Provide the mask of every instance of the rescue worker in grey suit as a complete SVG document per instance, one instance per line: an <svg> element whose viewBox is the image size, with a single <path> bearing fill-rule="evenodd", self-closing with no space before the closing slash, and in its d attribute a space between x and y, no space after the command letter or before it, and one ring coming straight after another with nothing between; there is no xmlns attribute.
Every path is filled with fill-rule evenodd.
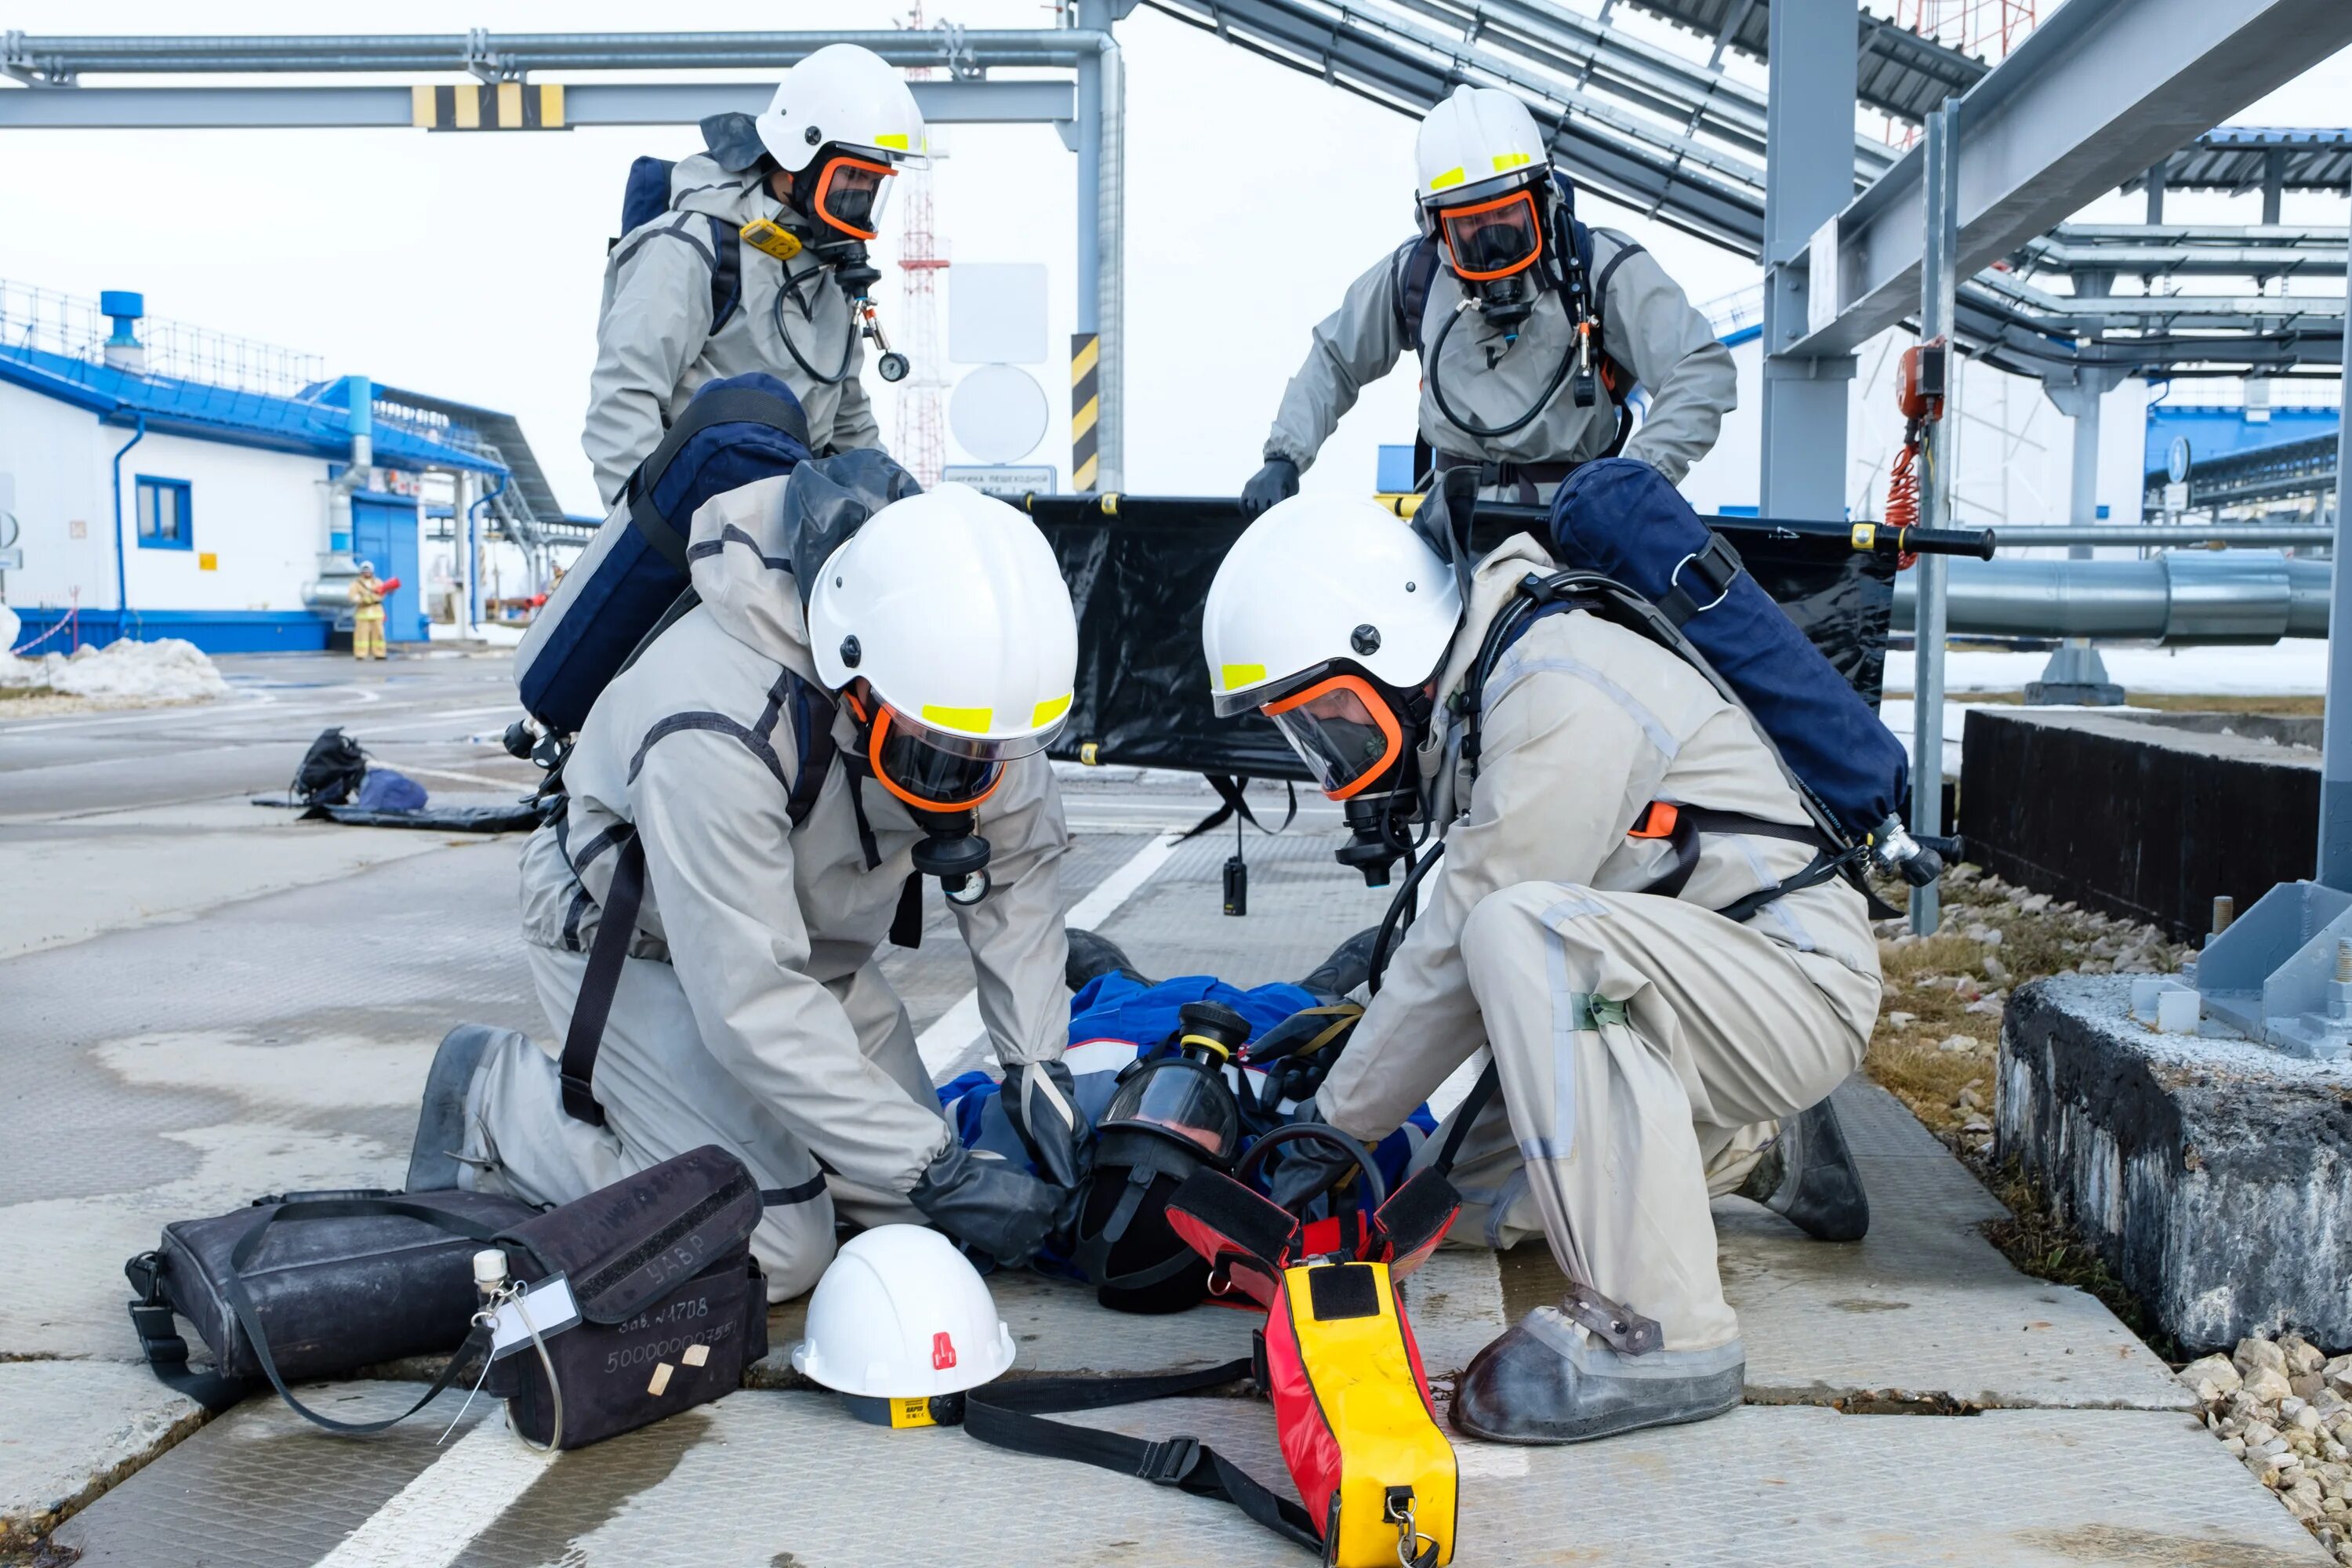
<svg viewBox="0 0 2352 1568"><path fill-rule="evenodd" d="M1523 579L1558 568L1533 539L1516 534L1475 566L1464 604L1451 569L1410 526L1368 500L1298 497L1270 510L1246 531L1220 568L1204 615L1204 643L1219 711L1264 710L1336 795L1418 804L1444 847L1409 926L1311 1109L1313 1116L1369 1146L1485 1049L1499 1090L1458 1107L1416 1157L1425 1166L1462 1133L1454 1176L1468 1201L1453 1236L1500 1247L1540 1233L1570 1281L1655 1324L1656 1342L1621 1351L1568 1310L1539 1308L1470 1363L1451 1406L1454 1426L1477 1437L1557 1443L1720 1413L1740 1401L1745 1352L1718 1276L1709 1197L1732 1189L1758 1161L1758 1126L1812 1109L1859 1066L1878 1006L1880 971L1864 896L1826 870L1809 816L1767 735L1692 664L1642 635L1580 607L1532 618L1476 692L1467 688L1488 628L1515 604ZM1307 1143L1275 1173L1275 1197L1297 1202L1342 1174L1343 1161ZM1694 812L1696 860L1678 890L1661 892L1682 851L1653 825ZM1474 768L1464 742L1469 714L1479 716Z"/></svg>
<svg viewBox="0 0 2352 1568"><path fill-rule="evenodd" d="M836 1215L865 1225L928 1221L1001 1263L1021 1263L1061 1221L1088 1133L1061 1063L1066 1018L1060 868L1069 836L1045 744L1070 703L1076 637L1066 588L1036 527L1002 503L956 486L889 502L866 519L856 498L912 488L879 454L856 453L718 495L694 514L688 559L700 604L659 636L596 700L563 771L569 809L528 841L521 864L524 931L532 976L558 1043L568 1032L624 854L642 852L644 893L591 1081L604 1126L566 1114L556 1055L515 1031L453 1032L429 1079L410 1184L501 1191L539 1203L563 1203L692 1148L716 1142L743 1159L772 1202L751 1242L776 1300L810 1289L834 1254ZM876 963L915 868L939 842L970 850L967 826L986 841L984 897L950 903L975 969L981 1020L1006 1079L1006 1105L1059 1186L967 1152L943 1118L906 1010ZM814 604L792 568L803 558L824 563ZM888 486L832 483L850 468L889 471ZM976 818L948 813L976 795Z"/></svg>
<svg viewBox="0 0 2352 1568"><path fill-rule="evenodd" d="M901 77L867 49L838 44L818 50L789 70L767 113L717 115L702 123L709 151L679 161L671 172L668 210L616 241L607 261L583 446L608 506L695 393L709 381L761 371L784 379L805 411L814 452L882 447L880 431L860 377L866 358L858 323L841 281L854 276L817 249L858 245L874 236L893 167L922 155L924 122ZM740 269L731 296L713 277L721 267Z"/></svg>
<svg viewBox="0 0 2352 1568"><path fill-rule="evenodd" d="M1517 97L1499 89L1464 87L1431 111L1418 137L1419 191L1426 236L1384 258L1350 284L1338 310L1314 329L1311 351L1286 389L1243 500L1254 511L1297 491L1299 478L1369 383L1390 373L1407 350L1423 365L1417 427L1441 469L1476 463L1489 498L1544 503L1575 464L1609 455L1617 440L1626 377L1648 391L1648 410L1622 453L1654 466L1674 484L1712 447L1737 398L1734 362L1706 319L1649 253L1619 232L1591 228L1589 255L1575 255L1574 224L1536 122ZM1579 327L1596 315L1602 330L1588 342ZM1426 292L1418 310L1408 295Z"/></svg>

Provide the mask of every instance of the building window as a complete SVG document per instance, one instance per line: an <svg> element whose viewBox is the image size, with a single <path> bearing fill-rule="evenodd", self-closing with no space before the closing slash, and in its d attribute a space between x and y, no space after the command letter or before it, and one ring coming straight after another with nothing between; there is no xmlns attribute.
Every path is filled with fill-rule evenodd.
<svg viewBox="0 0 2352 1568"><path fill-rule="evenodd" d="M139 475L136 486L137 544L142 548L189 550L192 546L191 487L188 481Z"/></svg>

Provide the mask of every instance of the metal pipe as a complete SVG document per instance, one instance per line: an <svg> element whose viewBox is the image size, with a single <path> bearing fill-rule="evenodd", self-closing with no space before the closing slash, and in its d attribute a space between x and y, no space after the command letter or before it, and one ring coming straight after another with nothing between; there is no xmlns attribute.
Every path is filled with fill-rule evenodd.
<svg viewBox="0 0 2352 1568"><path fill-rule="evenodd" d="M116 550L117 590L116 637L118 640L130 635L127 591L127 569L122 522L121 464L123 457L144 438L144 414L137 415L137 427L132 438L115 453L112 461L113 529ZM179 524L184 531L188 520L182 518Z"/></svg>
<svg viewBox="0 0 2352 1568"><path fill-rule="evenodd" d="M1924 225L1920 270L1920 335L1923 342L1941 337L1951 342L1942 416L1927 426L1920 496L1921 523L1929 530L1943 529L1951 518L1951 469L1959 422L1959 367L1956 331L1959 223L1958 183L1959 99L1948 98L1941 108L1927 115L1921 169ZM1941 834L1944 679L1947 558L1923 554L1909 575L1916 578L1917 597L1912 792L1907 825L1916 836ZM1911 889L1908 915L1915 934L1934 934L1941 918L1937 888L1932 882Z"/></svg>
<svg viewBox="0 0 2352 1568"><path fill-rule="evenodd" d="M1097 160L1097 243L1100 271L1097 286L1100 342L1097 387L1100 403L1097 430L1098 487L1115 491L1124 485L1124 58L1110 39L1108 14L1100 31L1106 42L1099 57L1100 99L1098 108L1100 149Z"/></svg>
<svg viewBox="0 0 2352 1568"><path fill-rule="evenodd" d="M830 44L847 43L868 48L893 65L937 66L950 53L947 37L935 30L310 36L104 36L16 37L10 58L48 80L63 81L84 73L415 71L470 72L481 66L510 77L535 70L783 68ZM1098 41L1074 29L972 29L959 35L953 53L979 67L1072 66L1099 50Z"/></svg>
<svg viewBox="0 0 2352 1568"><path fill-rule="evenodd" d="M2336 540L2332 527L2312 524L2231 524L2200 526L2191 522L2179 525L2095 525L2081 528L2069 525L2000 526L1992 530L1997 548L2004 551L2033 547L2070 545L2107 545L2189 549L2206 544L2274 547L2330 545Z"/></svg>
<svg viewBox="0 0 2352 1568"><path fill-rule="evenodd" d="M2331 639L2323 734L2316 879L2324 885L2341 890L2352 890L2352 711L2331 700L2339 691L2352 698L2352 635L2341 639ZM2334 560L2342 562L2352 548L2352 506L2344 505L2341 477L2352 471L2352 331L2344 333L2342 393L2340 401ZM2352 625L2352 573L2336 574L2331 587L2331 615ZM2347 280L2347 312L2352 312L2352 280Z"/></svg>
<svg viewBox="0 0 2352 1568"><path fill-rule="evenodd" d="M2171 646L2269 645L2284 637L2326 637L2332 566L2326 562L2290 559L2271 551L2179 552L2144 560L2097 561L2048 560L1953 561L1947 590L1947 632L1953 635L2155 639ZM1896 631L1915 629L1918 592L1910 572L1896 578L1892 625Z"/></svg>

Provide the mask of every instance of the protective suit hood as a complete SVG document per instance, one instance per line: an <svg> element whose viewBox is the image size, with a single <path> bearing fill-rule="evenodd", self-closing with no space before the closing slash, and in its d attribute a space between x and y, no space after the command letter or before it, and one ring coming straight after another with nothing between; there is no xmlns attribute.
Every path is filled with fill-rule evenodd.
<svg viewBox="0 0 2352 1568"><path fill-rule="evenodd" d="M723 151L700 153L677 161L671 173L669 210L709 215L737 226L765 216L804 234L809 226L801 215L778 201L765 187L765 173L758 166L730 168L730 159Z"/></svg>
<svg viewBox="0 0 2352 1568"><path fill-rule="evenodd" d="M714 497L694 514L688 547L690 582L709 615L730 636L812 680L819 679L810 651L805 609L814 584L801 583L794 565L803 562L812 574L875 510L919 489L911 476L880 451L862 449L802 463L791 475L759 480Z"/></svg>

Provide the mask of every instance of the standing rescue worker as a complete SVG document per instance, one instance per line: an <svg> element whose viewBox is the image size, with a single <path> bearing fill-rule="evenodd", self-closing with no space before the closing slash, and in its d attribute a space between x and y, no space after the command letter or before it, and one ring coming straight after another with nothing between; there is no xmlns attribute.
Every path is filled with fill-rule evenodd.
<svg viewBox="0 0 2352 1568"><path fill-rule="evenodd" d="M1534 119L1518 98L1500 89L1460 86L1424 118L1416 143L1421 233L1355 280L1337 310L1315 329L1309 355L1289 384L1243 500L1255 512L1298 491L1299 478L1368 383L1388 374L1409 349L1423 366L1417 432L1438 470L1476 464L1488 498L1542 503L1577 463L1621 453L1652 464L1675 485L1717 440L1723 416L1737 405L1731 353L1653 257L1625 235L1580 224L1568 177L1554 169ZM1648 412L1628 439L1627 400L1637 384L1649 394Z"/></svg>
<svg viewBox="0 0 2352 1568"><path fill-rule="evenodd" d="M704 1143L724 1146L751 1169L771 1205L751 1240L775 1300L807 1290L834 1256L836 1215L864 1226L927 1222L1003 1264L1025 1262L1074 1204L1090 1131L1062 1063L1067 1014L1059 868L1069 837L1045 746L1069 709L1076 665L1076 619L1052 552L1034 525L1001 502L957 486L879 504L912 483L878 454L855 453L718 495L694 514L688 556L699 601L616 677L593 704L562 771L569 808L530 839L522 858L522 901L530 971L556 1036L602 1037L592 1061L551 1054L518 1032L465 1025L445 1039L428 1079L408 1185L503 1192L561 1204ZM920 940L921 874L940 875L974 965L981 1019L1005 1077L1004 1104L1050 1182L966 1150L942 1115L904 1005L877 964L881 942ZM634 902L625 959L606 959L601 927ZM600 1032L589 977L615 960L620 973Z"/></svg>
<svg viewBox="0 0 2352 1568"><path fill-rule="evenodd" d="M362 561L358 563L358 574L350 590L354 609L352 647L355 659L385 659L387 656L384 632L386 616L383 602L397 585L397 579L389 584L377 579L373 563Z"/></svg>
<svg viewBox="0 0 2352 1568"><path fill-rule="evenodd" d="M785 380L806 413L814 452L881 447L880 433L861 381L864 321L858 305L879 275L867 258L896 170L924 157L926 126L903 78L867 48L832 44L790 68L765 113L715 115L702 123L709 150L669 169L667 210L620 237L608 258L583 445L607 505L700 386L715 379L764 371ZM886 379L906 374L903 359L885 356Z"/></svg>
<svg viewBox="0 0 2352 1568"><path fill-rule="evenodd" d="M1753 719L1676 652L1572 599L1540 609L1521 584L1558 569L1534 539L1517 534L1475 566L1465 602L1450 565L1408 524L1369 500L1297 497L1254 521L1222 563L1205 605L1204 645L1217 712L1267 714L1331 796L1402 822L1419 815L1441 840L1418 907L1308 1113L1368 1146L1386 1136L1483 1045L1495 1082L1462 1103L1415 1158L1423 1166L1459 1150L1453 1173L1467 1201L1453 1235L1502 1248L1540 1233L1581 1298L1538 1310L1476 1356L1460 1381L1450 1417L1467 1435L1519 1443L1565 1442L1719 1414L1741 1402L1745 1352L1717 1273L1709 1196L1740 1188L1779 1118L1800 1131L1759 1195L1819 1230L1863 1200L1825 1097L1859 1065L1878 1006L1881 973L1862 894L1825 870L1825 847L1769 741ZM1294 1204L1341 1176L1346 1159L1310 1142L1286 1149L1273 1195Z"/></svg>

